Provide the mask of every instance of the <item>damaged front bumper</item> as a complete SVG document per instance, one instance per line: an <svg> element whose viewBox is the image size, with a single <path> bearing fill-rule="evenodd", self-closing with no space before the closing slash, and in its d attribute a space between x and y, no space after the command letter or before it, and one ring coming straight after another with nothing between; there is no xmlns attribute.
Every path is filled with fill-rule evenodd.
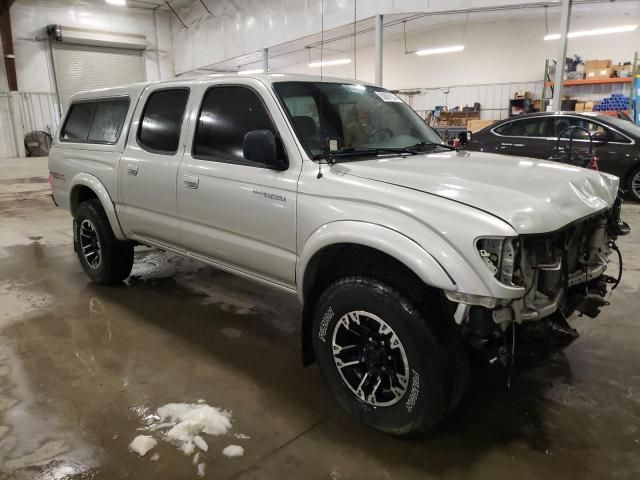
<svg viewBox="0 0 640 480"><path fill-rule="evenodd" d="M525 292L520 298L504 299L471 296L453 292L445 292L448 299L458 304L453 317L474 346L485 346L499 340L498 344L503 344L506 330L517 327L521 333L532 332L535 339L543 339L546 346L565 346L579 336L577 331L569 326L567 319L574 312L594 318L600 313L601 308L609 304L605 297L610 286L613 291L619 283L622 275L622 255L615 242L617 238L630 232L629 226L620 219L621 200L619 198L610 210L578 221L558 231L547 234L522 236L518 240L517 258L514 263L513 283L509 286L518 286ZM619 267L616 277L604 275L613 252L617 253Z"/></svg>

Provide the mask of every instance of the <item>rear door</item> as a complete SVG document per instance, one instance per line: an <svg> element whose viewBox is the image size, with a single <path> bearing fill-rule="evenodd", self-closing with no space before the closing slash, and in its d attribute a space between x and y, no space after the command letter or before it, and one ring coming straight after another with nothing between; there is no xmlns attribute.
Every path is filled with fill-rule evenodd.
<svg viewBox="0 0 640 480"><path fill-rule="evenodd" d="M216 84L203 86L202 100L192 114L194 118L190 125L190 151L186 151L178 175L178 202L182 243L190 252L213 262L287 288L295 286L296 242L296 192L301 160L290 131L269 89L259 81L240 79L234 84ZM249 161L243 157L243 140L246 133L253 130L270 130L277 136L281 148L280 155L286 156L290 166L282 172L265 165Z"/></svg>
<svg viewBox="0 0 640 480"><path fill-rule="evenodd" d="M596 121L583 117L568 115L555 117L555 133L558 137L568 127L576 126L584 128L592 135L599 132L605 133L607 142L593 142L593 151L597 155L599 168L604 171L624 178L628 171L631 164L633 142L627 137L608 126ZM588 134L582 130L576 130L573 139L574 147L583 151L589 151L589 141ZM563 135L560 142L563 147L568 147L570 131Z"/></svg>
<svg viewBox="0 0 640 480"><path fill-rule="evenodd" d="M142 95L135 113L126 148L119 163L118 174L120 188L119 197L119 217L125 234L156 243L172 246L179 246L179 237L176 192L176 180L178 167L184 151L184 138L186 134L187 110L190 93L190 88L181 86L171 87L159 85L146 90Z"/></svg>
<svg viewBox="0 0 640 480"><path fill-rule="evenodd" d="M548 116L536 116L517 119L495 128L493 131L499 138L497 144L497 153L544 159L549 157L554 146L554 140L550 137L551 133L550 120Z"/></svg>

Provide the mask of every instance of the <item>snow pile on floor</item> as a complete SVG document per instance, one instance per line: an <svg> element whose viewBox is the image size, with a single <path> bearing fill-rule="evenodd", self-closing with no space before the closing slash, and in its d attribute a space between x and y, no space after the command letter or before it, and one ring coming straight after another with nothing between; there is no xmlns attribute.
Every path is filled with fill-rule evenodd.
<svg viewBox="0 0 640 480"><path fill-rule="evenodd" d="M231 412L220 410L203 403L194 404L180 403L171 403L156 409L161 424L174 425L165 433L165 439L176 444L187 455L191 455L196 447L206 452L209 446L199 434L204 433L215 436L227 433L231 427Z"/></svg>
<svg viewBox="0 0 640 480"><path fill-rule="evenodd" d="M204 400L198 400L198 403L170 403L158 408L155 414L146 416L146 427L139 429L151 432L161 431L162 439L174 445L187 456L192 456L192 461L197 467L198 476L204 476L206 464L201 461L201 453L209 451L209 445L203 436L205 434L216 436L227 434L231 428L232 417L231 412L207 405ZM142 457L158 443L151 435L139 435L131 443L129 448ZM229 445L221 453L228 457L235 457L244 455L244 448L237 445ZM236 438L249 438L248 436L241 434L235 434ZM158 456L154 455L151 460L157 460Z"/></svg>
<svg viewBox="0 0 640 480"><path fill-rule="evenodd" d="M140 456L143 456L157 445L157 441L151 436L147 435L139 435L129 444L129 449Z"/></svg>
<svg viewBox="0 0 640 480"><path fill-rule="evenodd" d="M223 449L222 454L228 457L233 457L242 456L244 453L244 448L240 446L236 445L229 445Z"/></svg>

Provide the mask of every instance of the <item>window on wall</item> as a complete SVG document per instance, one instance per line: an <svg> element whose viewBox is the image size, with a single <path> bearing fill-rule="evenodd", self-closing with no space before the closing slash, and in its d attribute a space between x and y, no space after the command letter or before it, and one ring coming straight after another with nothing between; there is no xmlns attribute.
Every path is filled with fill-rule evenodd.
<svg viewBox="0 0 640 480"><path fill-rule="evenodd" d="M255 130L269 130L276 135L276 131L268 114L258 95L251 89L239 86L220 86L211 88L204 96L194 139L193 154L195 158L216 161L256 166L263 166L246 160L243 155L243 143L246 133ZM284 150L280 142L278 142L279 155L284 158Z"/></svg>
<svg viewBox="0 0 640 480"><path fill-rule="evenodd" d="M177 152L180 138L181 128L189 94L189 89L182 88L180 89L165 89L156 91L149 95L143 112L138 134L138 143L144 149L154 153L172 155Z"/></svg>
<svg viewBox="0 0 640 480"><path fill-rule="evenodd" d="M129 98L119 98L99 101L74 103L70 107L61 135L62 141L103 144L113 144L119 139L129 107Z"/></svg>

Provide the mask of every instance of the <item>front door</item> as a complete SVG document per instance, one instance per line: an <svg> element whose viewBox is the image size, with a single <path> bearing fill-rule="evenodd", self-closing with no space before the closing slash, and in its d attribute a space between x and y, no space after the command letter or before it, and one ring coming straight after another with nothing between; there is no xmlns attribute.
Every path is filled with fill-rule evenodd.
<svg viewBox="0 0 640 480"><path fill-rule="evenodd" d="M296 238L296 195L300 164L299 154L293 144L291 135L273 97L263 84L246 79L246 83L209 85L202 88L202 101L199 109L194 110L194 118L190 125L190 141L178 173L178 203L181 239L187 250L222 266L289 288L295 286ZM288 158L289 166L285 171L274 170L270 166L248 161L243 154L243 140L246 133L255 130L270 130L278 137L279 155Z"/></svg>
<svg viewBox="0 0 640 480"><path fill-rule="evenodd" d="M137 107L128 142L118 167L118 177L120 183L118 213L125 234L158 243L175 246L179 244L179 236L176 195L176 178L178 169L184 150L181 137L186 134L184 126L187 120L185 113L190 93L189 88L182 87L178 88L157 87L144 92Z"/></svg>

